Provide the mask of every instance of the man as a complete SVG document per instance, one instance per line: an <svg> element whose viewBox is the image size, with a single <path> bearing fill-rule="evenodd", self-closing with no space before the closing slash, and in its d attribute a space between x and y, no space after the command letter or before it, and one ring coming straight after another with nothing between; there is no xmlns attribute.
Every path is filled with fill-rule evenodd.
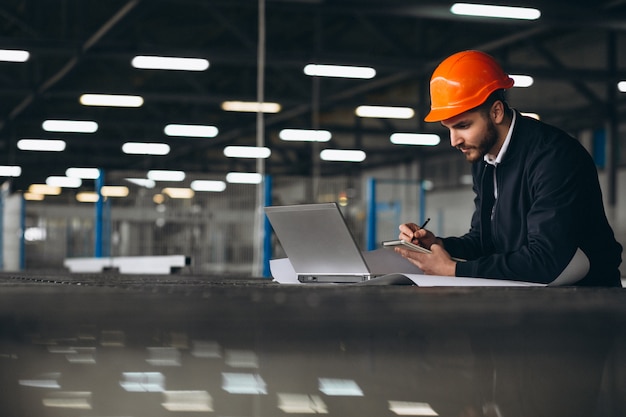
<svg viewBox="0 0 626 417"><path fill-rule="evenodd" d="M395 250L420 268L427 274L516 280L558 285L602 286L621 287L619 268L622 248L616 240L606 217L595 165L590 155L578 141L559 129L522 115L509 107L504 97L504 91L513 86L513 81L492 57L479 51L464 51L446 58L435 70L430 81L431 110L425 118L426 122L439 122L449 130L451 145L460 150L472 165L473 184L475 208L469 232L461 237L440 238L412 223L401 225L399 238L430 248L433 254L424 254L399 247ZM458 263L452 257L467 260Z"/></svg>

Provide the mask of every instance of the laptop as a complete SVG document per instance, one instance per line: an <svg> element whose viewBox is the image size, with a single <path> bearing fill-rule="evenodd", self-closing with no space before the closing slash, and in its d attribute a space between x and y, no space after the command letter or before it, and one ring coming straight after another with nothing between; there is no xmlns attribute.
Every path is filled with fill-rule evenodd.
<svg viewBox="0 0 626 417"><path fill-rule="evenodd" d="M335 202L285 206L271 206L263 208L274 231L297 275L300 282L307 283L356 283L366 281L373 277L364 257L348 227L338 205Z"/></svg>

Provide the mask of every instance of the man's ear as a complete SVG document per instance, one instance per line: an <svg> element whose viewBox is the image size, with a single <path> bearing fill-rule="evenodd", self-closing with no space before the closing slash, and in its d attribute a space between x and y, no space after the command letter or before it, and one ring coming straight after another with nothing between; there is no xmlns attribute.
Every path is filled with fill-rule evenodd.
<svg viewBox="0 0 626 417"><path fill-rule="evenodd" d="M490 117L493 122L493 123L498 124L502 123L504 119L505 115L504 103L500 100L496 100L493 104L490 110Z"/></svg>

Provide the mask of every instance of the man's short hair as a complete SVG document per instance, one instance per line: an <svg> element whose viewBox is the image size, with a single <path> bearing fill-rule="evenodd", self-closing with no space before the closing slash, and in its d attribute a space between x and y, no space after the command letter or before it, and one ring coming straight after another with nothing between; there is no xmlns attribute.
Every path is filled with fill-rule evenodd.
<svg viewBox="0 0 626 417"><path fill-rule="evenodd" d="M503 103L505 112L509 113L508 112L510 109L508 104L506 100L506 90L502 89L499 89L490 94L483 104L480 105L475 109L483 113L488 113L493 105L496 101L500 101Z"/></svg>

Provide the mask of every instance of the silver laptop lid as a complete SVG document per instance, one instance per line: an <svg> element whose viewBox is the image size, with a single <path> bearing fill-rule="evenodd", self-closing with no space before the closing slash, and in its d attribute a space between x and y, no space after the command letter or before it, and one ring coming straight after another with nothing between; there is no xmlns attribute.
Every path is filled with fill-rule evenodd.
<svg viewBox="0 0 626 417"><path fill-rule="evenodd" d="M370 272L360 250L353 237L337 204L332 203L264 207L266 214L282 246L296 273L300 276L321 276L325 275L338 276L359 276L369 279Z"/></svg>

